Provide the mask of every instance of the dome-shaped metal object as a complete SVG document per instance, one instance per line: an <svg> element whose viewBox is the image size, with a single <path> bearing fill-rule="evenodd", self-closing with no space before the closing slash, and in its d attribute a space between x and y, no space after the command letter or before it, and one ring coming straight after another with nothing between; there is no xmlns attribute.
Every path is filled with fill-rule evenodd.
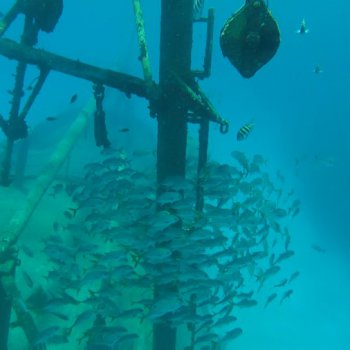
<svg viewBox="0 0 350 350"><path fill-rule="evenodd" d="M63 9L63 0L24 0L22 3L24 13L34 18L39 28L43 31L48 33L53 31L62 13Z"/></svg>
<svg viewBox="0 0 350 350"><path fill-rule="evenodd" d="M250 78L275 55L280 43L280 35L278 26L267 7L264 0L246 0L245 5L236 13L229 18L222 29L220 37L220 43L223 55L229 59L243 77Z"/></svg>

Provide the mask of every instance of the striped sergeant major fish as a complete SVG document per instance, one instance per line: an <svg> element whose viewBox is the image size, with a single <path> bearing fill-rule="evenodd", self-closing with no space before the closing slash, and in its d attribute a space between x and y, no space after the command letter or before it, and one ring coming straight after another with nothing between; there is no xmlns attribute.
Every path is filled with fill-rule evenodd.
<svg viewBox="0 0 350 350"><path fill-rule="evenodd" d="M194 19L199 19L201 16L203 11L205 0L194 0L193 5L193 15Z"/></svg>
<svg viewBox="0 0 350 350"><path fill-rule="evenodd" d="M255 125L254 123L247 123L240 128L237 133L237 140L240 141L245 140L249 135L253 129Z"/></svg>

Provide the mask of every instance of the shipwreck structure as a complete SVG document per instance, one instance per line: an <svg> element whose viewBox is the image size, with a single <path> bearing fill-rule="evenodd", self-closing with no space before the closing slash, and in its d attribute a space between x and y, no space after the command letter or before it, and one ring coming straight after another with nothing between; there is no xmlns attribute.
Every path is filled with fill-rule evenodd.
<svg viewBox="0 0 350 350"><path fill-rule="evenodd" d="M39 31L52 32L64 9L63 0L18 0L0 22L0 54L18 62L12 94L11 110L8 117L0 115L0 127L6 138L6 147L1 159L0 180L2 186L11 186L11 163L14 144L17 140L27 137L26 117L29 111L51 71L55 71L90 81L94 86L95 103L91 102L78 116L66 137L59 145L46 168L39 177L26 202L14 215L7 228L0 231L0 350L7 350L11 310L15 311L30 344L35 340L38 331L34 321L18 302L20 293L15 282L17 251L16 244L23 230L43 195L50 185L91 115L94 119L96 145L107 149L109 145L103 110L103 90L105 86L120 90L128 96L135 95L148 100L151 117L157 118L158 132L157 155L157 179L159 183L171 176L185 177L186 167L187 127L189 122L199 124L199 138L198 171L206 164L210 121L219 124L222 133L228 132L228 122L218 114L200 87L199 80L210 77L214 19L214 10L210 8L205 16L194 19L194 0L161 0L161 17L159 83L153 80L145 33L140 0L130 0L134 9L140 54L139 58L144 74L142 78L111 70L102 69L74 59L61 56L35 48ZM263 0L247 0L243 8L228 21L221 32L221 44L223 52L244 77L250 77L274 56L279 44L279 35L277 26ZM205 22L207 26L207 34L203 70L191 71L192 32L196 21ZM176 350L176 330L165 324L155 324L153 331L153 350ZM23 84L28 64L38 67L40 74L27 101L22 101ZM5 39L6 32L18 15L25 15L25 22L21 42ZM200 211L202 207L201 191L198 187L196 208ZM154 291L156 296L165 292L163 287ZM169 285L169 290L175 286Z"/></svg>

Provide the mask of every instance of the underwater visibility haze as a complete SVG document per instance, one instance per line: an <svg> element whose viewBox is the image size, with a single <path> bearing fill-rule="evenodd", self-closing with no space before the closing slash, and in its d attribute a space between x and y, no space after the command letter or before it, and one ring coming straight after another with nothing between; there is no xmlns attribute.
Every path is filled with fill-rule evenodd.
<svg viewBox="0 0 350 350"><path fill-rule="evenodd" d="M0 162L0 350L44 349L113 350L310 350L350 350L349 316L350 312L350 136L350 51L346 27L350 5L343 0L333 2L260 0L134 0L130 1L44 0L8 0L0 3ZM26 111L26 101L33 92L35 97Z"/></svg>

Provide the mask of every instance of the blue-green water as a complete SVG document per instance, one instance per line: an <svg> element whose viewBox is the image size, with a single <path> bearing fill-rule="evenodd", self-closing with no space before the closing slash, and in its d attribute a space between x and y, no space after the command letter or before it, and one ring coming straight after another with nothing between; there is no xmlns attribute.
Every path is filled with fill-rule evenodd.
<svg viewBox="0 0 350 350"><path fill-rule="evenodd" d="M350 178L349 104L350 52L346 30L348 5L343 1L332 2L268 1L281 32L281 44L276 56L251 79L243 79L222 55L219 45L220 29L228 17L242 5L241 1L207 0L204 6L216 8L212 76L200 83L218 112L231 123L229 134L221 135L217 125L211 125L209 152L211 161L233 164L232 151L241 151L251 159L256 153L266 158L265 170L285 193L294 190L293 198L300 200L300 213L293 218L288 216L282 224L288 228L291 238L290 249L296 253L281 264L281 270L259 290L260 263L244 272L244 287L239 292L253 292L258 306L235 309L232 314L238 318L228 329L241 328L244 332L230 343L223 345L223 349L350 349L348 326L350 283L349 260L350 238L349 210ZM61 19L52 35L40 33L37 47L105 68L115 67L117 70L142 77L142 71L138 59L137 40L131 3L110 0L92 1L66 1ZM28 176L37 176L78 111L85 105L91 96L91 83L52 72L40 96L33 106L27 120L33 133L27 168ZM53 255L48 246L50 236L60 235L76 248L69 238L72 230L61 229L72 222L65 213L82 201L81 197L76 202L64 190L53 197L50 189L32 218L20 243L34 251L34 258L22 253L17 278L25 299L39 286L55 291L60 291L54 276L50 284L45 277L51 269L60 270L51 260ZM135 97L128 99L121 93L107 89L105 103L109 135L113 145L132 157L133 151L146 153L136 157L135 167L147 167L150 184L154 185L154 152L156 145L156 121L148 117L147 102ZM67 178L64 168L55 183L70 182L86 175L85 163L104 161L95 146L91 126L72 154ZM142 1L154 80L158 81L160 1ZM97 310L93 299L82 305L60 309L70 320L45 314L36 304L31 310L40 328L59 326L58 331L72 325L79 315L91 306ZM90 283L98 283L95 277L86 277L85 273L95 268L90 259L97 252L113 250L113 244L98 237L90 237L99 246L78 259L79 273L71 272L75 282L79 277L89 279L86 289L68 291L79 300L89 298ZM32 178L27 179L21 190L12 187L0 190L1 224L6 224L33 184ZM15 63L0 56L0 114L6 116L10 107L7 90L12 89ZM131 333L137 332L141 339L133 349L145 349L150 332L139 319L162 316L156 303L142 317L136 312L134 319L125 319ZM74 341L85 334L95 314L76 326L68 343L50 344L49 348L84 349L86 339L79 345ZM195 24L193 68L201 67L204 33L200 24ZM290 284L293 294L281 303L281 299L289 287L280 290L275 285L297 271L301 274ZM240 143L236 141L237 130L243 125L253 121L255 125L249 137ZM19 18L5 36L18 40L23 18ZM24 341L17 343L19 328L10 331L10 349L20 349ZM167 251L161 250L151 254L151 261L158 261L159 255L167 262ZM195 149L197 129L191 125L189 144ZM304 35L296 34L304 18L309 32ZM170 311L178 311L178 304L169 298L166 303ZM179 350L188 345L188 338L179 334ZM142 192L151 201L153 187L142 187ZM29 68L28 83L37 75L36 69ZM276 292L277 297L265 308L266 299ZM282 251L283 242L276 245L276 258ZM78 213L78 224L85 220L85 212ZM79 98L73 105L69 100L76 92ZM94 221L101 224L107 219L101 215ZM5 2L0 9L3 13L11 4ZM314 74L314 67L321 66L322 73ZM58 117L56 121L46 122L48 116ZM131 300L141 297L135 290ZM125 306L126 302L114 297L115 301ZM34 286L24 276L23 271L29 275ZM162 218L161 225L168 225L168 219ZM150 250L138 248L147 256ZM111 293L106 286L102 290ZM107 220L116 220L114 215ZM128 132L118 131L127 128Z"/></svg>

